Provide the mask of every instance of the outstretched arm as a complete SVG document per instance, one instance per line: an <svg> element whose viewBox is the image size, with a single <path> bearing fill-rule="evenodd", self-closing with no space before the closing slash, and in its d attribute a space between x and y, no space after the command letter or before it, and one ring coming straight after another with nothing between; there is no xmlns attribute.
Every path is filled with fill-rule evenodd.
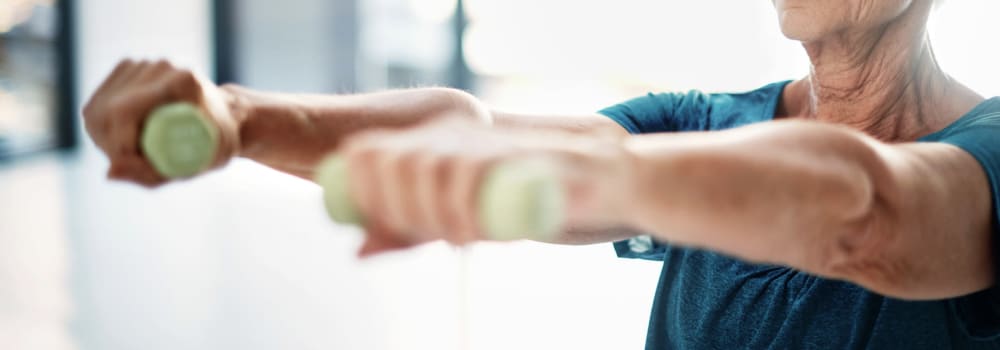
<svg viewBox="0 0 1000 350"><path fill-rule="evenodd" d="M665 133L613 138L495 127L488 128L466 125L430 125L394 133L368 133L349 139L344 151L352 181L352 191L369 220L367 254L440 238L459 243L482 237L475 232L476 185L492 163L514 156L545 157L561 167L568 196L568 229L556 240L561 243L593 242L628 237L633 231L613 229L627 226L673 244L701 247L757 262L777 263L830 278L848 280L885 295L911 299L955 297L983 289L993 284L990 243L991 209L989 184L977 160L956 146L940 143L886 144L846 127L807 121L780 121L715 132ZM462 147L454 149L441 142L444 133L457 133Z"/></svg>
<svg viewBox="0 0 1000 350"><path fill-rule="evenodd" d="M984 289L993 283L990 242L991 216L990 187L977 160L957 147L939 143L884 144L856 131L819 123L788 121L756 125L722 132L637 136L627 140L625 148L635 157L634 206L629 222L674 243L704 247L753 261L779 263L827 277L848 280L887 295L916 299L952 297Z"/></svg>
<svg viewBox="0 0 1000 350"><path fill-rule="evenodd" d="M517 125L557 129L582 133L597 131L625 132L612 122L598 115L554 117L538 120L534 117L489 111L477 98L459 90L444 88L421 88L348 95L291 94L257 91L234 85L219 87L188 70L176 67L166 61L144 61L122 60L109 75L86 104L83 111L87 130L93 140L111 158L109 177L154 186L167 181L151 168L138 146L140 131L150 111L160 105L180 101L190 102L205 111L220 132L220 147L214 165L219 167L235 156L243 156L280 170L302 177L311 178L313 169L322 157L332 151L349 135L364 130L407 127L432 120L452 117L482 124Z"/></svg>
<svg viewBox="0 0 1000 350"><path fill-rule="evenodd" d="M566 131L581 134L626 134L625 130L607 118L599 115L557 116L537 116L491 111L475 97L463 91L449 88L420 88L351 95L286 94L256 91L234 85L226 85L221 88L231 97L231 108L240 120L241 155L277 169L310 179L318 162L336 148L342 139L359 131L377 129L409 127L436 119L452 118L469 120L486 125Z"/></svg>
<svg viewBox="0 0 1000 350"><path fill-rule="evenodd" d="M239 120L241 149L239 155L259 162L285 172L311 179L314 168L321 159L336 148L345 137L359 131L372 129L409 127L430 120L450 117L467 119L478 123L491 124L494 118L473 96L459 90L443 88L425 88L350 95L289 94L257 91L233 85L221 87L230 97L230 108Z"/></svg>

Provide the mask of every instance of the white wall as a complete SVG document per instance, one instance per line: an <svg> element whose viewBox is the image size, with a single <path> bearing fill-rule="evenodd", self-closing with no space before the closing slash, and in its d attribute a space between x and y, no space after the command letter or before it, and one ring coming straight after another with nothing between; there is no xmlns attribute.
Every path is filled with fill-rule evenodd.
<svg viewBox="0 0 1000 350"><path fill-rule="evenodd" d="M49 199L38 205L63 208L64 222L51 222L49 232L67 231L69 243L71 281L76 311L72 329L83 349L341 349L430 348L439 349L584 348L641 348L659 264L615 259L610 246L556 247L536 244L478 245L463 256L439 244L363 263L352 257L360 238L357 231L330 223L321 211L315 186L242 160L218 173L155 191L104 181L105 160L85 138L80 158L67 160L66 167L38 170L61 177L44 176L20 183L47 186L66 195L37 193ZM79 8L80 101L84 101L121 57L167 58L208 75L211 58L209 2L204 0L80 0ZM976 37L1000 35L994 22L965 20L990 13L991 0L948 3L941 11L934 33L942 63L986 95L1000 93L996 84L998 53ZM705 82L695 68L708 71L696 53L707 45L694 33L682 33L686 38L669 51L685 54L653 75L672 78L671 86L729 90L753 87L759 80L800 75L805 63L774 63L763 71L743 74L731 65ZM715 19L720 29L727 21L766 27L759 32L777 35L763 2ZM588 90L517 89L545 99L517 105L535 109L542 103L575 107ZM758 56L788 52L789 43L777 36L740 43L741 50L774 50ZM668 54L663 47L633 54L652 65ZM301 85L277 85L292 90L337 89L306 78ZM671 18L697 18L716 9L698 5L699 14L670 13ZM639 30L627 33L635 43L662 35ZM729 51L716 47L711 63L721 64L738 56L724 56ZM294 64L296 51L274 57L273 65ZM275 70L256 77L276 81L286 74ZM718 42L730 36L725 30L704 34ZM51 251L58 262L60 248ZM59 267L46 270L58 276ZM284 41L295 33L282 33Z"/></svg>
<svg viewBox="0 0 1000 350"><path fill-rule="evenodd" d="M356 230L332 224L323 213L316 186L241 160L222 171L153 191L105 180L102 175L107 163L86 138L81 157L69 160L64 171L73 296L76 310L72 329L82 349L381 349L640 348L659 264L616 260L610 246L556 247L530 243L478 246L466 252L466 257L439 243L362 263L353 257L361 238ZM208 72L210 53L208 1L86 0L79 2L80 99L84 101L121 57L168 58L201 72Z"/></svg>
<svg viewBox="0 0 1000 350"><path fill-rule="evenodd" d="M89 138L84 137L79 159L71 160L66 172L70 227L67 232L70 245L72 282L76 314L72 326L81 349L216 349L211 328L217 315L217 278L211 249L216 245L211 238L196 231L184 232L184 227L196 227L209 218L195 210L187 212L176 232L156 228L158 222L174 208L208 208L209 204L193 201L186 203L171 199L171 192L152 197L135 188L107 183L103 175L107 165L106 159L97 152ZM77 4L77 43L79 79L78 100L82 105L119 60L128 57L140 59L166 58L204 74L210 74L211 50L209 2L204 0L79 0Z"/></svg>

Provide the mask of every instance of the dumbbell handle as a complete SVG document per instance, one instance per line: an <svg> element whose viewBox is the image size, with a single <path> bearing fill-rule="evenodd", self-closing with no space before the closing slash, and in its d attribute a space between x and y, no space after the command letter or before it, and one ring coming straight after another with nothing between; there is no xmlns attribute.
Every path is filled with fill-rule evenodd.
<svg viewBox="0 0 1000 350"><path fill-rule="evenodd" d="M490 239L499 240L532 239L547 239L555 235L561 227L565 213L565 196L552 167L539 161L506 161L495 165L488 173L479 192L477 212L480 226ZM146 121L141 138L141 146L146 157L157 171L166 178L176 178L192 176L210 167L218 148L218 131L195 105L183 102L164 105L152 111ZM338 156L330 156L317 167L315 180L324 189L324 202L329 215L333 220L348 224L363 224L363 218L349 192L347 164Z"/></svg>

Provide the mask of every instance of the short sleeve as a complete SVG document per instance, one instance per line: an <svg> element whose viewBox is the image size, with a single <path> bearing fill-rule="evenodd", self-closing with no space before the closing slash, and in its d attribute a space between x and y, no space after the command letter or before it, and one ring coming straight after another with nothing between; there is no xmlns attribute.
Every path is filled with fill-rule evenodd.
<svg viewBox="0 0 1000 350"><path fill-rule="evenodd" d="M699 91L694 90L686 93L651 93L611 106L598 112L610 118L618 123L632 134L666 132L705 130L707 126L706 120L708 116L709 102L710 96Z"/></svg>
<svg viewBox="0 0 1000 350"><path fill-rule="evenodd" d="M1000 219L1000 112L976 116L975 120L964 123L959 127L947 129L945 134L937 141L959 147L974 157L981 165L990 183L993 207L992 229L993 233L992 248L994 269L998 274L995 280L1000 282L1000 235L1000 227L998 223ZM983 340L1000 338L1000 287L996 283L991 288L980 292L950 300L951 305L963 329L972 338Z"/></svg>
<svg viewBox="0 0 1000 350"><path fill-rule="evenodd" d="M649 133L719 130L731 128L772 119L783 89L791 81L783 81L770 84L749 92L732 94L728 93L707 94L697 90L692 90L685 93L650 93L604 109L598 112L615 121L632 134ZM656 241L647 236L640 236L624 241L616 242L614 246L618 256L628 258L637 258L661 261L665 256L667 245Z"/></svg>
<svg viewBox="0 0 1000 350"><path fill-rule="evenodd" d="M704 113L695 106L706 105L706 95L696 91L686 93L650 93L604 109L598 112L615 121L632 134L683 131L703 128L696 121L703 118ZM642 235L614 243L614 248L618 257L662 261L666 251L667 245L657 242L647 235Z"/></svg>

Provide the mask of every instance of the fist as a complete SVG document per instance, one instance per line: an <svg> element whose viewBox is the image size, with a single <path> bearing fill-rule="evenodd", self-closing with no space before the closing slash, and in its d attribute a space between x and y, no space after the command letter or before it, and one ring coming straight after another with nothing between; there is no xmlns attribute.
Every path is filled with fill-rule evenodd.
<svg viewBox="0 0 1000 350"><path fill-rule="evenodd" d="M219 146L212 167L218 167L224 164L239 151L238 122L229 109L232 98L224 91L212 83L188 70L175 67L167 61L142 61L124 60L118 64L85 105L83 112L85 128L96 145L109 157L111 164L107 174L108 178L135 182L150 188L167 182L147 161L139 144L143 126L150 112L158 106L173 102L187 102L197 106L219 131Z"/></svg>
<svg viewBox="0 0 1000 350"><path fill-rule="evenodd" d="M356 134L345 140L338 154L346 164L350 194L365 219L366 240L361 250L363 256L406 247L434 240L444 240L457 245L486 238L480 223L479 194L489 170L500 162L514 160L530 160L551 165L566 197L565 227L613 226L623 219L621 210L629 192L625 190L631 173L630 158L626 157L618 140L547 131L492 127L461 120L445 120L403 130L377 130Z"/></svg>

